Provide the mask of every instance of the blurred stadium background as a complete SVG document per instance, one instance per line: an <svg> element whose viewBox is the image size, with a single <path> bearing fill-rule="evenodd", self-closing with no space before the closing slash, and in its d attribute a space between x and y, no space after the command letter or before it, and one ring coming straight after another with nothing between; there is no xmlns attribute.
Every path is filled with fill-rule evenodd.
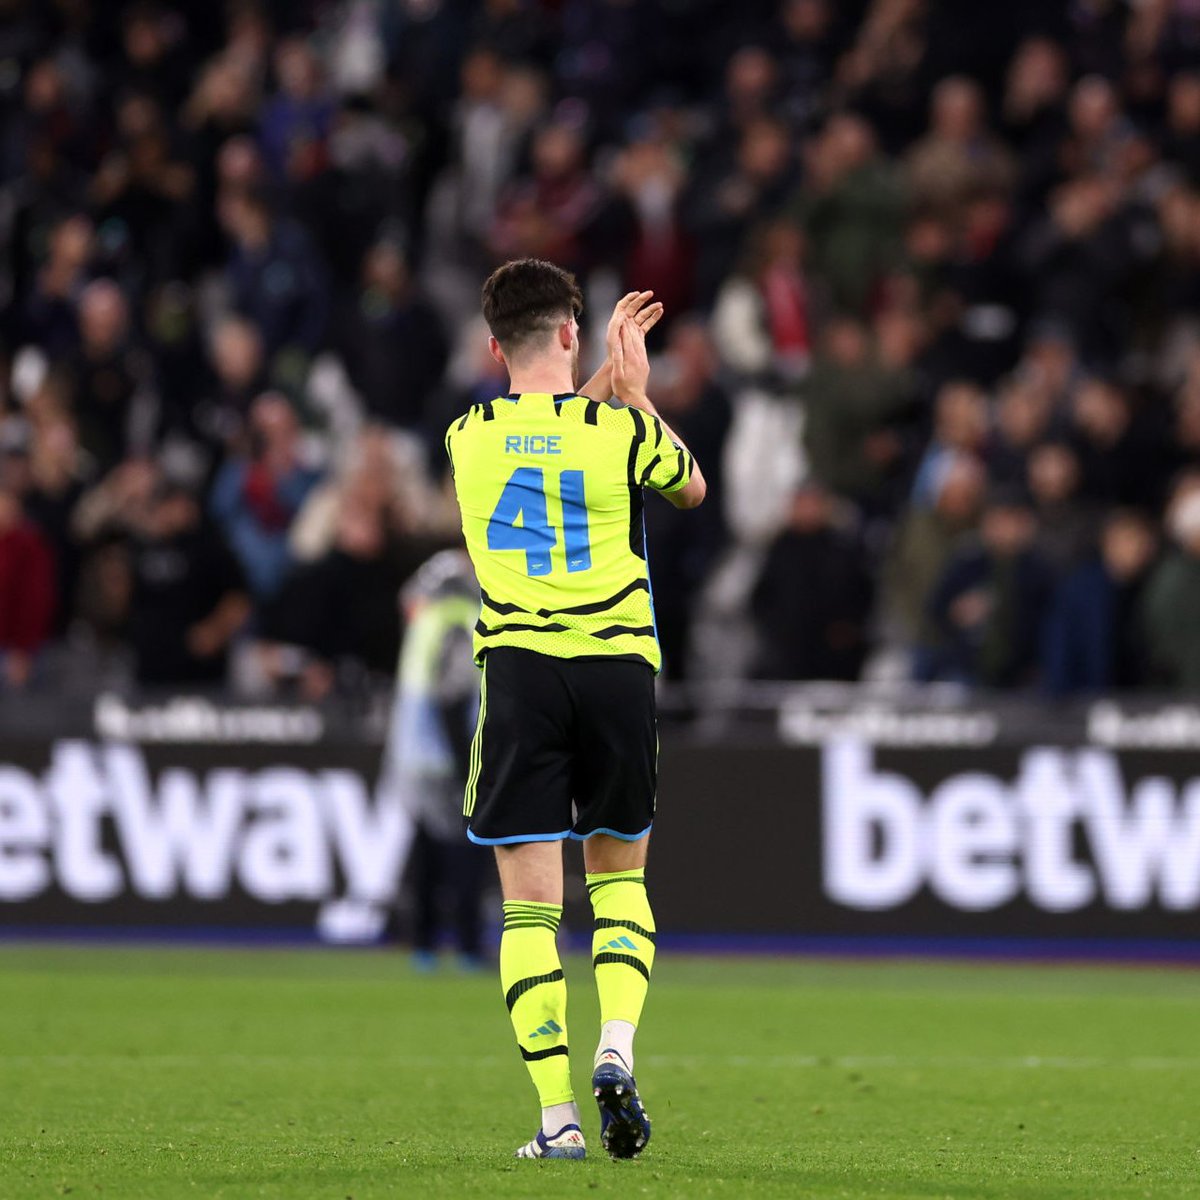
<svg viewBox="0 0 1200 1200"><path fill-rule="evenodd" d="M196 4L5 1L0 39L0 753L0 924L10 931L98 928L368 941L405 923L393 904L413 833L380 768L403 629L397 589L458 531L440 441L449 418L501 387L476 310L479 282L497 261L532 253L570 266L585 286L592 357L611 302L628 287L652 287L668 307L654 344L653 398L705 462L712 498L694 518L653 502L647 517L665 669L659 887L664 927L683 945L984 950L1195 957L1200 881L1200 124L1200 6L1187 0L959 5L920 0L643 0L365 0ZM730 851L731 895L697 895L688 867L718 839Z"/></svg>
<svg viewBox="0 0 1200 1200"><path fill-rule="evenodd" d="M397 589L458 532L440 441L447 421L503 384L486 352L477 289L492 264L528 253L571 266L586 288L590 355L613 299L629 287L652 287L668 308L654 341L653 397L706 463L711 499L695 517L653 502L647 516L665 671L659 894L667 937L692 947L973 949L1195 957L1200 885L1200 110L1200 7L1189 0L954 5L922 0L643 0L364 0L191 4L5 0L0 7L0 750L0 918L8 930L165 929L211 935L368 940L405 927L400 881L413 832L380 765L403 631ZM730 894L700 895L689 869L718 840L729 849Z"/></svg>
<svg viewBox="0 0 1200 1200"><path fill-rule="evenodd" d="M1200 941L1200 2L1191 0L358 0L0 0L0 937L0 1196L395 1196L563 1195L554 1177L496 1173L495 1152L528 1136L491 973L418 975L402 955L111 947L114 938L266 944L407 942L414 826L386 765L405 583L458 533L440 440L450 418L501 389L477 311L479 283L498 261L538 254L579 274L592 366L610 305L626 288L653 288L668 310L653 338L652 398L704 462L711 498L696 515L646 506L661 641L662 785L651 884L665 951L656 970L639 1073L661 1125L638 1182L647 1195L1117 1198L1196 1195L1194 973L792 960L796 952L1197 961ZM571 862L566 927L578 947L588 930L580 867ZM573 1020L594 1015L584 987L572 990Z"/></svg>

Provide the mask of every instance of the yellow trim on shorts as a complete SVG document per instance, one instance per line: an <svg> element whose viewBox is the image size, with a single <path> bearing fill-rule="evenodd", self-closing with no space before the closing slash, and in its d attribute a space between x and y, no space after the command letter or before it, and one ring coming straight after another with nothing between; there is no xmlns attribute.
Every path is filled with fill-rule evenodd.
<svg viewBox="0 0 1200 1200"><path fill-rule="evenodd" d="M486 716L486 681L487 673L486 659L481 678L480 706L476 730L471 744L470 769L464 799L463 815L470 819L475 806L478 780L481 768L483 728Z"/></svg>

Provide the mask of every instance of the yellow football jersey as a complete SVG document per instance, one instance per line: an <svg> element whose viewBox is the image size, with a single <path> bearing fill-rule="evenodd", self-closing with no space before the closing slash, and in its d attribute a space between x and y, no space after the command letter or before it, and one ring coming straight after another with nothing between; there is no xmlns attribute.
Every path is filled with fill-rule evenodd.
<svg viewBox="0 0 1200 1200"><path fill-rule="evenodd" d="M689 482L694 464L690 454L667 436L659 419L638 409L569 394L523 393L477 404L450 426L446 439L467 547L481 585L482 609L474 640L477 663L494 646L512 646L562 658L587 657L639 658L658 670L661 664L646 555L642 512L644 486L670 493Z"/></svg>

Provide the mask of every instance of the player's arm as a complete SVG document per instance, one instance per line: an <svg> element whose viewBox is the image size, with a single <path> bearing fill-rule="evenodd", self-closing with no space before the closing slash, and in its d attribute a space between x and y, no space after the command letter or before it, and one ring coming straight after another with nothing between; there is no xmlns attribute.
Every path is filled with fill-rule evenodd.
<svg viewBox="0 0 1200 1200"><path fill-rule="evenodd" d="M656 324L663 314L663 305L659 302L650 303L653 291L629 292L615 306L606 331L606 342L610 347L620 326L626 318L632 319L645 335ZM606 403L615 394L612 384L612 357L610 351L597 371L579 390L579 394Z"/></svg>
<svg viewBox="0 0 1200 1200"><path fill-rule="evenodd" d="M651 483L667 500L680 509L696 508L706 496L706 483L699 465L681 439L661 417L648 397L649 362L645 347L644 333L633 320L626 319L619 327L615 338L610 341L610 354L613 364L613 391L627 405L638 408L656 421L667 438L675 445L690 464L691 470L686 483L679 487L663 486Z"/></svg>

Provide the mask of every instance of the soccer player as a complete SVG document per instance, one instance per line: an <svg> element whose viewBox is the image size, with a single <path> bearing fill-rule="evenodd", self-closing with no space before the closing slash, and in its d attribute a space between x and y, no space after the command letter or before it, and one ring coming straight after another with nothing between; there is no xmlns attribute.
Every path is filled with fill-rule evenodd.
<svg viewBox="0 0 1200 1200"><path fill-rule="evenodd" d="M649 373L644 334L662 312L645 291L619 301L607 329L608 360L594 378L577 391L581 295L572 275L547 262L525 258L502 266L483 285L483 305L492 356L509 371L510 394L477 405L450 426L446 440L468 549L481 586L482 609L473 644L482 669L481 703L464 806L470 840L495 847L505 911L500 954L501 981L517 1042L543 1106L541 1130L516 1156L580 1159L587 1153L570 1080L565 982L555 942L563 901L562 841L582 840L587 887L595 918L593 960L602 1021L591 1086L600 1110L602 1144L613 1157L634 1157L647 1144L651 1129L633 1077L633 1040L650 980L656 931L643 880L655 799L657 747L654 677L661 664L646 557L642 512L644 487L654 488L681 509L703 501L705 481L691 454L659 417L646 394Z"/></svg>

